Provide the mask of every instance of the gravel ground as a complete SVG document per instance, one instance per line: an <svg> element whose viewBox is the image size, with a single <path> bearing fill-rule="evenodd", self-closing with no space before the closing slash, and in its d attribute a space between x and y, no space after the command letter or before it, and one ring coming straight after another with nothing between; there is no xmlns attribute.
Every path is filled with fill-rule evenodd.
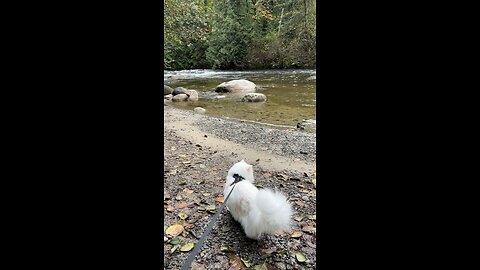
<svg viewBox="0 0 480 270"><path fill-rule="evenodd" d="M220 207L223 195L223 187L227 171L235 163L243 158L241 149L256 151L248 153L271 152L271 163L256 162L253 158L246 161L254 165L254 177L259 188L266 187L282 191L289 199L295 212L291 231L276 235L265 236L259 241L248 239L239 224L235 222L226 209L223 210L202 249L194 262L192 269L256 269L263 264L268 269L315 269L316 259L316 187L314 183L315 134L286 130L272 129L257 125L214 118L168 107L164 111L164 153L164 180L165 184L164 197L164 269L180 269L192 248L188 244L197 242L215 213ZM302 171L300 166L295 166L294 160L300 159L312 169ZM277 163L281 158L290 159L293 163ZM245 132L230 132L231 129L241 129ZM236 147L234 151L228 143L235 143ZM175 223L178 230L169 231ZM279 164L282 166L272 166L268 164ZM221 147L224 143L230 147ZM284 164L284 169L279 170Z"/></svg>
<svg viewBox="0 0 480 270"><path fill-rule="evenodd" d="M218 119L212 120L212 118L204 117L199 120L198 125L201 130L207 131L223 139L229 140L234 142L277 154L285 156L314 162L316 155L316 135L313 133L301 132L296 130L288 129L269 128L261 125L235 121L231 121L224 119Z"/></svg>

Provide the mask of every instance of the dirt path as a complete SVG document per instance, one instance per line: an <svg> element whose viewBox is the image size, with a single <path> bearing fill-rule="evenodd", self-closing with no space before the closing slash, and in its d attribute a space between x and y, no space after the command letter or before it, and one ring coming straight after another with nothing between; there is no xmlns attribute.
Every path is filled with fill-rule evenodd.
<svg viewBox="0 0 480 270"><path fill-rule="evenodd" d="M266 264L270 269L314 269L316 260L315 244L316 234L316 215L315 211L316 195L315 186L312 182L315 163L312 159L311 146L315 139L314 135L293 131L273 129L247 123L234 122L175 109L167 106L164 111L164 135L165 139L164 180L165 184L164 197L164 230L175 224L184 231L175 237L165 233L164 248L165 269L180 269L190 250L188 244L195 243L202 234L216 210L220 205L226 173L232 165L242 159L254 165L254 174L259 187L268 187L280 190L286 194L295 211L292 231L280 235L268 236L259 241L254 241L247 238L239 224L234 221L226 210L222 212L213 230L196 259L193 269L242 269L249 265L253 270L256 265ZM282 143L286 141L295 142L286 147ZM228 130L240 130L231 134ZM256 139L257 133L262 136ZM284 141L277 142L280 137Z"/></svg>

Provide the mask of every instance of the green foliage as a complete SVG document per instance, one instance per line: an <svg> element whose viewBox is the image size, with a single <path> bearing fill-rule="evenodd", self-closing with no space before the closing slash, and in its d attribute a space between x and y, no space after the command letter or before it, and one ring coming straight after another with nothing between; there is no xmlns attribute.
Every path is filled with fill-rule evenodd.
<svg viewBox="0 0 480 270"><path fill-rule="evenodd" d="M165 0L164 41L164 69L212 68L216 69L295 68L308 68L315 67L316 59L316 35L315 12L316 2L312 0L287 0L281 1L261 0Z"/></svg>

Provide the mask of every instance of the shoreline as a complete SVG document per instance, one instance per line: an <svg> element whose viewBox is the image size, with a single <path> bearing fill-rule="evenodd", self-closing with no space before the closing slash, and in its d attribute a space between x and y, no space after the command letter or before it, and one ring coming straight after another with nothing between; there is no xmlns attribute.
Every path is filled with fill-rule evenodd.
<svg viewBox="0 0 480 270"><path fill-rule="evenodd" d="M197 144L203 144L223 153L236 152L238 156L251 164L255 164L266 168L279 171L284 169L312 173L316 160L316 133L303 132L292 128L279 129L281 128L271 128L259 123L253 123L238 119L224 118L220 118L168 106L164 106L164 121L165 129L177 132L180 137L191 140Z"/></svg>

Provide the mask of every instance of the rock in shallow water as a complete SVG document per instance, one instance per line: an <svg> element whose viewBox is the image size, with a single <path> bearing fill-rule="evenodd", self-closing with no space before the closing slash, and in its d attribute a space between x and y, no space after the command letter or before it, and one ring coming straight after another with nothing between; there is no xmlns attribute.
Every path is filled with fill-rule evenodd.
<svg viewBox="0 0 480 270"><path fill-rule="evenodd" d="M164 96L170 94L172 94L173 90L172 88L166 85L164 85Z"/></svg>
<svg viewBox="0 0 480 270"><path fill-rule="evenodd" d="M267 98L264 94L258 93L248 93L250 94L246 94L242 99L243 102L264 102L268 99Z"/></svg>
<svg viewBox="0 0 480 270"><path fill-rule="evenodd" d="M174 89L172 93L175 96L179 94L187 94L187 89L183 87L178 87Z"/></svg>
<svg viewBox="0 0 480 270"><path fill-rule="evenodd" d="M198 99L198 92L195 90L186 90L186 94L189 96L188 100L191 101L197 101Z"/></svg>
<svg viewBox="0 0 480 270"><path fill-rule="evenodd" d="M256 86L253 82L243 79L239 80L233 80L226 82L223 83L219 85L215 88L215 92L223 92L238 93L249 92L253 92L256 90Z"/></svg>
<svg viewBox="0 0 480 270"><path fill-rule="evenodd" d="M172 101L177 102L182 101L186 101L188 99L188 95L184 94L177 94L179 95L175 95L172 99Z"/></svg>

